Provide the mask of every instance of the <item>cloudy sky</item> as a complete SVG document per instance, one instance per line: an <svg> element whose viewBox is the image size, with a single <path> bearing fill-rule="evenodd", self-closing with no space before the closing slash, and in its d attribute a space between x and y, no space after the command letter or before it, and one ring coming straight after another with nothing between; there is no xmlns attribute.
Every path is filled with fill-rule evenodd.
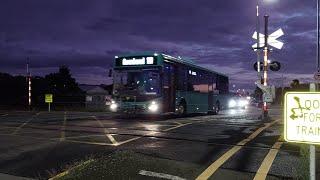
<svg viewBox="0 0 320 180"><path fill-rule="evenodd" d="M250 49L254 41L251 37L255 29L256 18L255 13L256 0L163 0L159 1L151 0L27 0L2 0L0 7L0 72L5 72L13 74L25 74L26 61L29 61L33 75L42 75L56 71L59 65L68 65L71 69L73 74L80 83L95 84L110 83L107 73L115 55L128 52L143 51L151 51L162 52L172 55L192 58L198 64L229 75L232 84L239 88L252 87L257 76L252 67L257 55ZM285 34L281 39L285 44L282 50L273 50L270 59L282 62L282 68L278 73L272 72L271 83L281 85L283 75L285 83L289 83L294 77L304 81L311 81L316 68L316 1L308 0L260 0L262 14L270 14L269 33L281 27ZM263 17L261 17L261 29L263 29Z"/></svg>

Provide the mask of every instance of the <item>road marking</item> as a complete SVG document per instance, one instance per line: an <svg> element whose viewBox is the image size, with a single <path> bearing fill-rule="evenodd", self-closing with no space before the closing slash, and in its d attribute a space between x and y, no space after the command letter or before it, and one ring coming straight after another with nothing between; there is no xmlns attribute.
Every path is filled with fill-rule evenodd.
<svg viewBox="0 0 320 180"><path fill-rule="evenodd" d="M179 125L183 125L179 122L174 121L172 122Z"/></svg>
<svg viewBox="0 0 320 180"><path fill-rule="evenodd" d="M120 142L115 146L119 146L126 143L136 140L141 138L143 137L134 137L136 138L132 138L125 141Z"/></svg>
<svg viewBox="0 0 320 180"><path fill-rule="evenodd" d="M188 125L193 124L191 123L184 123L186 124L181 124L177 126L173 127L163 130L163 131L167 132L168 131L182 127Z"/></svg>
<svg viewBox="0 0 320 180"><path fill-rule="evenodd" d="M95 117L97 116L91 116L96 120L97 120L100 126L104 129L104 133L108 139L113 143L111 144L118 145L118 143L115 139L108 131L104 126L102 122L97 118Z"/></svg>
<svg viewBox="0 0 320 180"><path fill-rule="evenodd" d="M61 132L60 141L64 141L65 139L65 133L66 125L67 117L66 116L67 112L65 110L64 114L63 127L62 125Z"/></svg>
<svg viewBox="0 0 320 180"><path fill-rule="evenodd" d="M162 173L153 172L151 171L141 170L140 169L139 174L144 176L155 177L164 179L177 180L186 180L186 179L176 176L168 174Z"/></svg>
<svg viewBox="0 0 320 180"><path fill-rule="evenodd" d="M136 140L140 139L141 138L146 136L140 136L142 137L137 137L129 139L125 141L119 142L116 144L114 144L115 146L119 146L126 143ZM174 129L182 127L193 123L185 123L187 124L183 124L173 127L163 130L164 131L166 132ZM151 132L147 135L154 135L153 132Z"/></svg>
<svg viewBox="0 0 320 180"><path fill-rule="evenodd" d="M106 135L102 134L104 135L98 134L93 134L91 135L74 136L69 136L65 138L68 139L77 139L81 138L96 137L101 137Z"/></svg>
<svg viewBox="0 0 320 180"><path fill-rule="evenodd" d="M16 128L14 132L12 132L13 135L17 134L20 130L32 120L34 119L32 118L34 118L40 114L40 112L37 113L31 117L31 118L26 121L21 125Z"/></svg>
<svg viewBox="0 0 320 180"><path fill-rule="evenodd" d="M60 178L70 173L70 171L77 168L81 166L83 166L94 161L93 159L90 159L82 163L67 170L63 172L58 174L55 176L51 178L49 178L49 180L53 180L59 178Z"/></svg>
<svg viewBox="0 0 320 180"><path fill-rule="evenodd" d="M218 159L215 161L196 178L196 180L201 180L210 178L225 162L237 152L247 143L253 139L257 136L264 130L268 128L277 122L281 121L279 120L277 120L270 123L264 123L266 124L262 127L261 127L258 129L247 138L241 141L235 146L229 150Z"/></svg>
<svg viewBox="0 0 320 180"><path fill-rule="evenodd" d="M103 143L95 142L85 141L71 140L66 139L65 141L70 142L77 143L88 144L93 145L108 146L117 146L117 145L110 143Z"/></svg>
<svg viewBox="0 0 320 180"><path fill-rule="evenodd" d="M10 115L8 114L5 114L1 115L1 117L4 117Z"/></svg>
<svg viewBox="0 0 320 180"><path fill-rule="evenodd" d="M272 165L275 158L283 143L278 141L272 146L272 149L270 149L267 155L263 161L254 178L254 180L262 180L266 179L268 173Z"/></svg>

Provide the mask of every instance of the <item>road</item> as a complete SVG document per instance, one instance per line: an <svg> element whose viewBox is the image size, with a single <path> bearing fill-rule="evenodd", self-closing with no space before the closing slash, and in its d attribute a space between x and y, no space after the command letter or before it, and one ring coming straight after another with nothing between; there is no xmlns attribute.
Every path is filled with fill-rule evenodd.
<svg viewBox="0 0 320 180"><path fill-rule="evenodd" d="M130 167L130 173L121 175L122 168L115 177L121 177L128 176L134 179L140 179L144 177L159 176L164 174L183 179L255 179L264 179L267 173L267 179L297 178L299 173L297 166L300 161L299 145L283 142L280 136L283 128L281 112L278 108L271 109L271 121L263 121L259 119L260 110L251 106L248 110L226 110L217 115L195 115L186 117L148 118L137 117L133 118L123 118L104 112L28 112L18 111L0 112L0 173L23 177L39 179L46 179L64 171L74 163L93 157L107 156L121 152L128 152L139 155L132 155L132 164L142 161L140 156L147 157L145 161L152 161L158 167L149 167L145 164ZM128 169L127 165L117 164L124 169ZM162 161L167 165L161 165Z"/></svg>

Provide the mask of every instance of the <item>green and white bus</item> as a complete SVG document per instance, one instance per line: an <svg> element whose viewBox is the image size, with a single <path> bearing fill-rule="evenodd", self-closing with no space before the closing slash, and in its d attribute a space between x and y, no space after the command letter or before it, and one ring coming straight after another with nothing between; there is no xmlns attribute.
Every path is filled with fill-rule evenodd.
<svg viewBox="0 0 320 180"><path fill-rule="evenodd" d="M179 57L175 57L164 54L152 53L143 53L139 54L133 54L120 56L116 56L113 69L113 99L110 108L113 112L144 114L160 114L175 113L179 114L198 113L208 113L217 114L220 109L227 106L227 99L229 88L229 81L227 76L222 74L196 65L192 62Z"/></svg>

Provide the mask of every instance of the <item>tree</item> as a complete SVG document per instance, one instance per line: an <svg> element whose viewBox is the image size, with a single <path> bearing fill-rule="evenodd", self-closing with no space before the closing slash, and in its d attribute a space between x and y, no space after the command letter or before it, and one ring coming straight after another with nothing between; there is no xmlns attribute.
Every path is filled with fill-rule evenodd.
<svg viewBox="0 0 320 180"><path fill-rule="evenodd" d="M294 81L293 79L290 85L291 88L295 90L299 88L300 83L298 79L294 79Z"/></svg>
<svg viewBox="0 0 320 180"><path fill-rule="evenodd" d="M45 80L46 80L48 84L48 88L46 93L51 93L53 94L53 98L56 105L60 103L62 103L64 107L70 105L71 107L73 103L84 103L85 99L85 96L83 91L79 88L78 84L74 78L72 76L70 70L67 66L61 66L58 72L56 73L52 73L48 75L45 76Z"/></svg>
<svg viewBox="0 0 320 180"><path fill-rule="evenodd" d="M78 94L82 92L78 85L76 81L72 76L70 72L70 69L66 66L61 66L58 73L52 73L48 75L45 76L45 78L49 85L49 87L48 91L58 96L61 95L73 95Z"/></svg>

